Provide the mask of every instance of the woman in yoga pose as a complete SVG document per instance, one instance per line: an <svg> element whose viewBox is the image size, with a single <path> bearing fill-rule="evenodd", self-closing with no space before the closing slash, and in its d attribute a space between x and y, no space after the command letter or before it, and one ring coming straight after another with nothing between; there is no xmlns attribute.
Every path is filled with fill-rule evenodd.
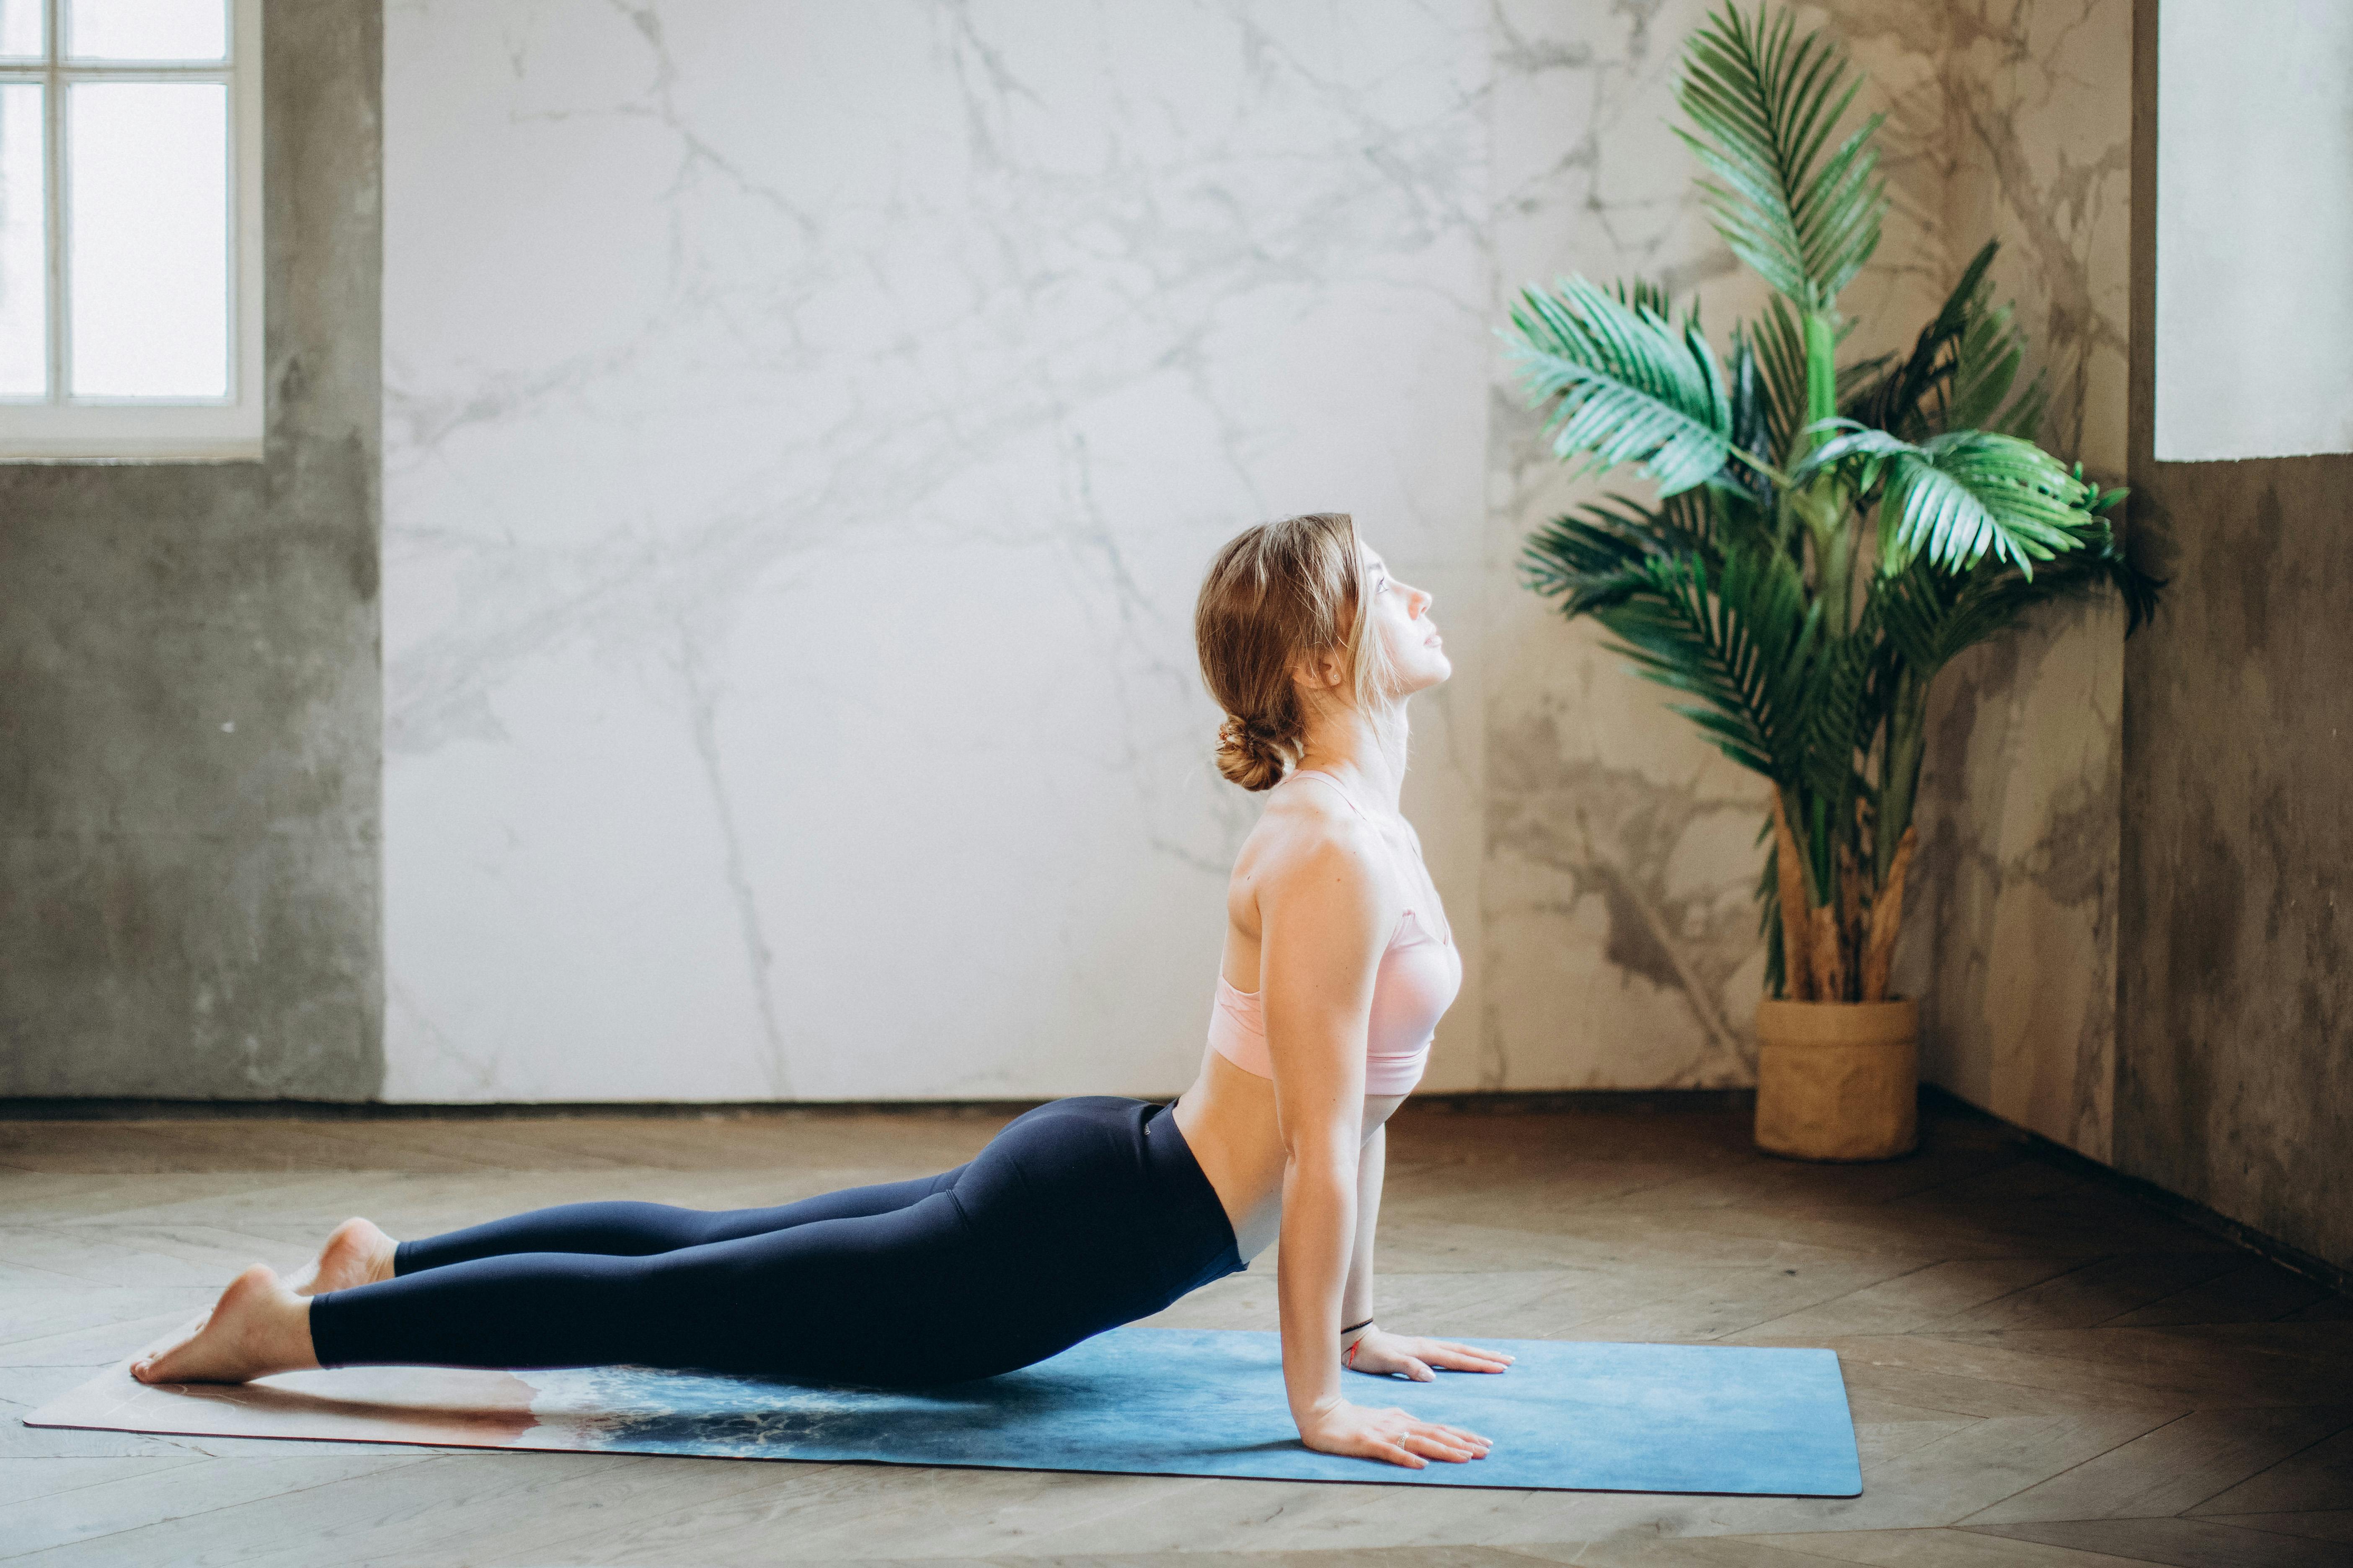
<svg viewBox="0 0 2353 1568"><path fill-rule="evenodd" d="M1343 514L1313 514L1248 529L1218 552L1196 605L1196 636L1207 685L1227 711L1217 762L1234 784L1272 794L1235 863L1208 1046L1197 1080L1170 1106L1092 1095L1050 1102L1011 1121L970 1163L929 1178L851 1189L765 1210L705 1211L625 1202L562 1205L427 1238L396 1242L365 1219L347 1220L292 1282L259 1264L237 1277L194 1334L132 1365L147 1383L230 1382L315 1366L417 1364L516 1368L632 1363L902 1386L987 1376L1035 1363L1235 1270L1276 1238L1283 1374L1291 1410L1309 1447L1409 1466L1482 1458L1489 1443L1472 1432L1345 1399L1344 1369L1430 1380L1433 1368L1500 1373L1508 1355L1382 1330L1373 1320L1373 1253L1388 1119L1419 1078L1434 1027L1460 985L1461 963L1413 830L1397 809L1407 757L1406 700L1451 673L1424 592L1395 580Z"/></svg>

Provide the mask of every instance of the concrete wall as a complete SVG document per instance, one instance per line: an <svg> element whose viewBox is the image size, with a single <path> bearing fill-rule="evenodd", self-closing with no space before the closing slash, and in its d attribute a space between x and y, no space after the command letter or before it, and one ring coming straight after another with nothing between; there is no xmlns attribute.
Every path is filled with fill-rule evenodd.
<svg viewBox="0 0 2353 1568"><path fill-rule="evenodd" d="M232 465L0 466L0 1095L366 1099L381 1086L379 895L380 698L377 651L379 18L375 0L304 0L269 5L265 20L268 426L265 461Z"/></svg>
<svg viewBox="0 0 2353 1568"><path fill-rule="evenodd" d="M2133 526L2172 582L2157 631L2126 645L2120 1020L2114 1163L2341 1268L2353 1268L2353 903L2346 880L2353 858L2353 791L2346 787L2353 735L2353 456L2189 463L2154 459L2156 277L2166 264L2154 212L2141 212L2135 230ZM2136 193L2153 195L2158 176L2158 79L2175 60L2158 58L2155 4L2144 0L2137 29Z"/></svg>

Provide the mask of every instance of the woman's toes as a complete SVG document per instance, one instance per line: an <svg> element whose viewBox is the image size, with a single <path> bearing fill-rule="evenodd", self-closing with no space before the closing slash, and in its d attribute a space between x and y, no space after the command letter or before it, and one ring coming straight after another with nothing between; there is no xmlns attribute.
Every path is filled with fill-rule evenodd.
<svg viewBox="0 0 2353 1568"><path fill-rule="evenodd" d="M309 1355L306 1309L265 1265L256 1264L233 1280L209 1316L184 1339L134 1365L133 1375L147 1384L234 1383L315 1363Z"/></svg>
<svg viewBox="0 0 2353 1568"><path fill-rule="evenodd" d="M133 1363L132 1369L133 1376L142 1383L154 1384L182 1381L170 1375L170 1370L180 1352L202 1334L202 1327L164 1350L142 1358Z"/></svg>

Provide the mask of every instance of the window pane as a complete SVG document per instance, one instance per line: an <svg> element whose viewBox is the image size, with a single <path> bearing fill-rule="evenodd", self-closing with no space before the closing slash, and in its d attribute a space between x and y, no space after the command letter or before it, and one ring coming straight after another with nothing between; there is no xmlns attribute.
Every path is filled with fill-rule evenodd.
<svg viewBox="0 0 2353 1568"><path fill-rule="evenodd" d="M69 55L77 58L143 60L221 60L227 57L227 0L68 0L65 42Z"/></svg>
<svg viewBox="0 0 2353 1568"><path fill-rule="evenodd" d="M43 87L27 84L0 85L0 396L46 396L47 384L47 271Z"/></svg>
<svg viewBox="0 0 2353 1568"><path fill-rule="evenodd" d="M0 0L0 56L14 58L30 57L38 58L44 54L43 32L45 6L44 0Z"/></svg>
<svg viewBox="0 0 2353 1568"><path fill-rule="evenodd" d="M70 392L79 396L227 396L228 355L227 89L224 83L136 83L74 84L68 89L68 206Z"/></svg>

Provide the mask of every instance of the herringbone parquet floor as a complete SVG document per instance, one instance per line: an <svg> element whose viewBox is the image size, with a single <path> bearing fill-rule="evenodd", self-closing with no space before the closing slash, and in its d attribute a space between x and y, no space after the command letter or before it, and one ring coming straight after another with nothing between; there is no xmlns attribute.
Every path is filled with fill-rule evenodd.
<svg viewBox="0 0 2353 1568"><path fill-rule="evenodd" d="M1922 1153L1884 1166L1815 1168L1758 1157L1733 1112L1600 1110L1505 1115L1409 1109L1395 1126L1380 1247L1384 1321L1450 1334L1828 1345L1841 1352L1863 1454L1866 1492L1853 1500L1511 1492L149 1437L0 1426L0 1560L11 1564L621 1564L845 1561L1140 1563L1712 1564L1791 1568L1831 1563L1984 1568L2353 1563L2353 1305L2028 1150L1998 1124L1957 1113L1932 1117ZM984 1143L997 1115L793 1113L722 1117L0 1123L0 1401L16 1416L195 1311L246 1263L298 1264L333 1222L358 1212L409 1236L555 1201L626 1196L720 1208L943 1169ZM1158 1319L1192 1327L1271 1327L1271 1257Z"/></svg>

